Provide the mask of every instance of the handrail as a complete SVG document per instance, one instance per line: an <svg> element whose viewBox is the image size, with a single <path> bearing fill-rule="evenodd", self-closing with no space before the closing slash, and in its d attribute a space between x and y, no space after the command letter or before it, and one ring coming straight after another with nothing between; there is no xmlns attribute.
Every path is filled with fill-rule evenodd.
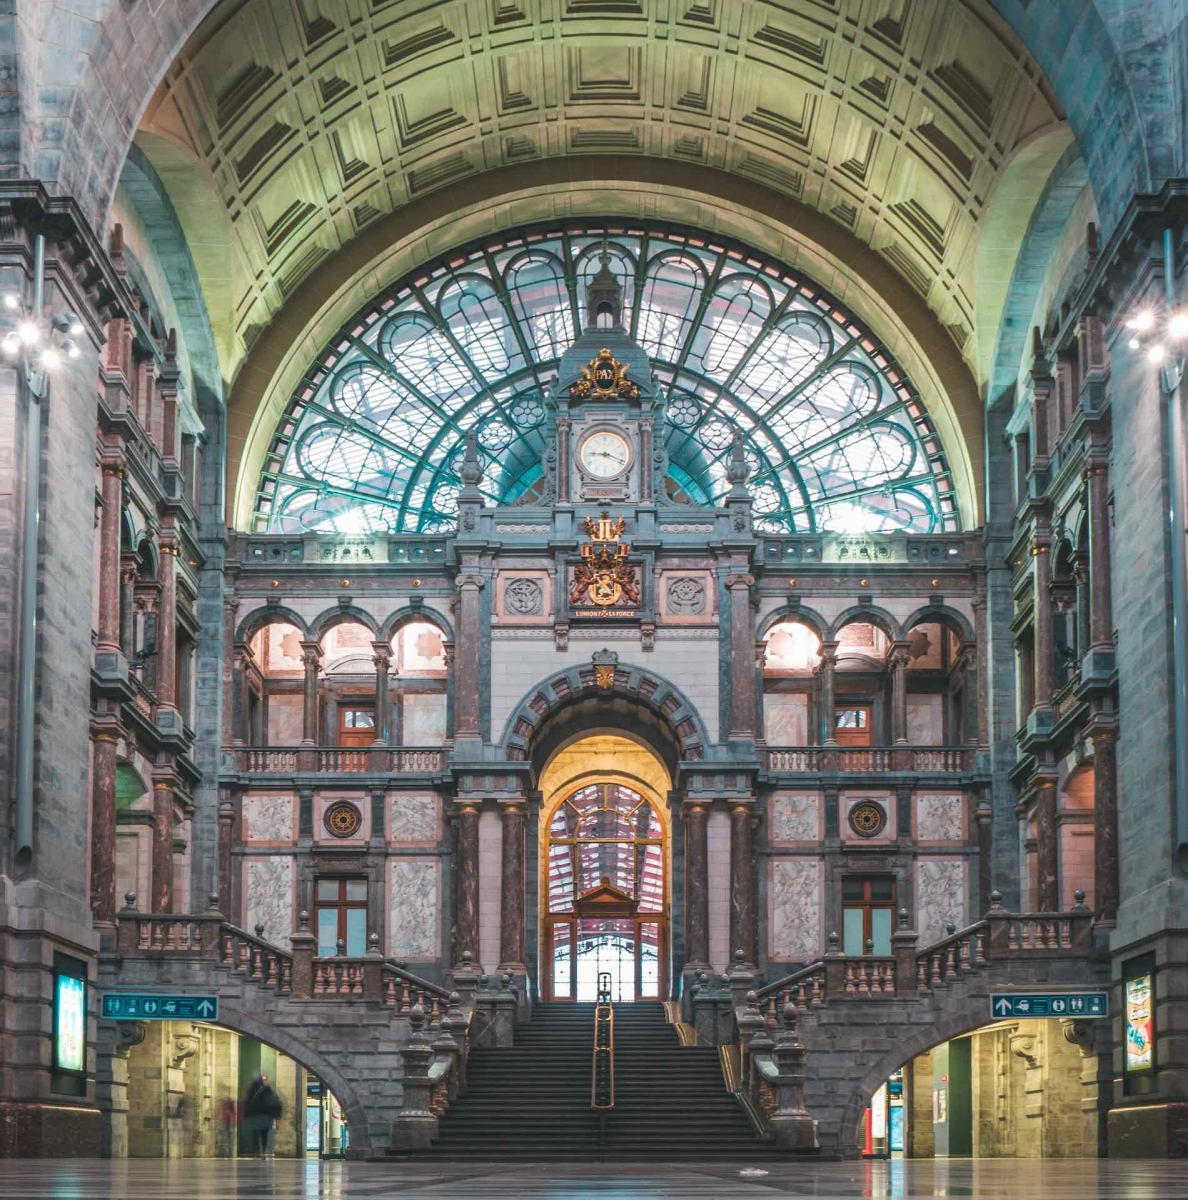
<svg viewBox="0 0 1188 1200"><path fill-rule="evenodd" d="M762 999L804 979L808 979L815 973L824 969L825 963L823 959L812 963L784 977L756 990L756 999Z"/></svg>
<svg viewBox="0 0 1188 1200"><path fill-rule="evenodd" d="M384 958L384 967L386 972L390 972L406 982L421 989L427 993L448 1001L452 997L449 989L414 974L401 961Z"/></svg>
<svg viewBox="0 0 1188 1200"><path fill-rule="evenodd" d="M610 973L600 973L598 999L595 1010L592 1056L591 1097L591 1109L601 1114L613 1109L615 1105L614 1066L614 1028L613 1005L610 999ZM604 1118L600 1117L600 1133L605 1141L605 1129Z"/></svg>

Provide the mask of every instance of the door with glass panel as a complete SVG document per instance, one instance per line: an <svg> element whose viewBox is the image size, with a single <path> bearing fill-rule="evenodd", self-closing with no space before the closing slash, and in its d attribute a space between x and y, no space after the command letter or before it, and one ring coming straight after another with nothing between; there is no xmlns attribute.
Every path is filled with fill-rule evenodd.
<svg viewBox="0 0 1188 1200"><path fill-rule="evenodd" d="M848 955L867 954L868 943L874 955L891 956L891 936L895 928L895 880L890 877L866 877L853 876L843 878L843 952Z"/></svg>
<svg viewBox="0 0 1188 1200"><path fill-rule="evenodd" d="M338 711L339 719L338 744L343 747L357 747L370 746L376 739L377 734L374 707L340 707Z"/></svg>
<svg viewBox="0 0 1188 1200"><path fill-rule="evenodd" d="M368 884L365 879L322 878L315 881L315 925L317 940L317 952L319 956L331 956L338 953L338 943L342 941L343 953L350 956L361 956L367 953L367 902Z"/></svg>
<svg viewBox="0 0 1188 1200"><path fill-rule="evenodd" d="M593 784L574 792L555 810L548 829L544 968L541 988L546 999L588 1002L596 1000L599 973L611 975L612 997L616 1002L664 998L667 993L667 917L664 827L654 807L636 791L618 784Z"/></svg>

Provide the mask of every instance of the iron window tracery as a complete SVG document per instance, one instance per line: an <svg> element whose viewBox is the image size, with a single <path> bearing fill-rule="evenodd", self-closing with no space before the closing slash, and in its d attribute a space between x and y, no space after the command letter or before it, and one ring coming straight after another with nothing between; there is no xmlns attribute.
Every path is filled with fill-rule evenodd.
<svg viewBox="0 0 1188 1200"><path fill-rule="evenodd" d="M442 533L454 528L459 487L456 468L466 430L476 425L485 471L482 488L490 503L530 501L543 492L542 461L551 432L544 400L561 356L585 325L585 287L598 269L605 236L611 267L624 286L624 325L648 353L666 396L667 494L679 503L716 504L728 488L726 469L734 428L746 434L756 526L765 532L941 532L960 527L955 491L938 435L914 387L883 347L843 306L798 272L739 246L672 226L609 227L592 224L559 230L527 229L473 246L406 278L377 297L347 325L311 366L276 429L255 497L255 529L270 532Z"/></svg>

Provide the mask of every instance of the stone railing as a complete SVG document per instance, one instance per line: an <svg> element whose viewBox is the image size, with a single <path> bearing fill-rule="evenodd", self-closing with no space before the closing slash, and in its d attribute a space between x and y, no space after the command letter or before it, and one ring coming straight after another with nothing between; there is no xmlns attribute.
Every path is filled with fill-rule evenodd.
<svg viewBox="0 0 1188 1200"><path fill-rule="evenodd" d="M769 747L764 751L767 771L774 773L802 774L817 773L862 773L875 774L890 771L901 771L919 773L969 773L975 769L976 747L897 746L888 747L852 747L830 746L798 747Z"/></svg>
<svg viewBox="0 0 1188 1200"><path fill-rule="evenodd" d="M378 746L354 748L305 746L269 747L249 747L235 746L234 751L236 769L242 773L277 774L314 773L373 773L377 774L440 773L444 768L447 755L445 749L428 747L398 747Z"/></svg>

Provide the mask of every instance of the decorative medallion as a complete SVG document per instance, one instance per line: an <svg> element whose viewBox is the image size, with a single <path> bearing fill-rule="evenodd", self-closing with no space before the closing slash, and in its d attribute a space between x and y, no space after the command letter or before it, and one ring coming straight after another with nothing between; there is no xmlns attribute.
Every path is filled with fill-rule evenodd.
<svg viewBox="0 0 1188 1200"><path fill-rule="evenodd" d="M628 562L629 545L619 539L627 526L624 517L612 522L607 511L603 510L597 522L586 515L585 529L592 542L581 547L582 561L575 568L570 587L569 603L573 608L590 604L601 610L607 610L621 605L634 606L640 603L639 583L635 567Z"/></svg>
<svg viewBox="0 0 1188 1200"><path fill-rule="evenodd" d="M874 801L864 801L852 807L847 818L852 830L858 837L873 838L883 832L887 822L886 810Z"/></svg>
<svg viewBox="0 0 1188 1200"><path fill-rule="evenodd" d="M521 577L508 580L504 589L504 605L507 612L515 616L530 616L539 615L543 612L544 602L543 590L537 580L527 577Z"/></svg>
<svg viewBox="0 0 1188 1200"><path fill-rule="evenodd" d="M602 347L593 361L581 368L581 378L570 386L569 395L571 399L589 398L600 399L625 398L638 398L639 388L637 384L627 379L628 365L616 361L608 347Z"/></svg>
<svg viewBox="0 0 1188 1200"><path fill-rule="evenodd" d="M697 615L704 612L706 605L706 593L703 580L696 577L680 577L669 580L667 592L669 612L675 615Z"/></svg>
<svg viewBox="0 0 1188 1200"><path fill-rule="evenodd" d="M362 828L362 814L357 806L347 801L339 801L331 805L326 811L324 817L324 825L329 834L337 838L349 838L357 835Z"/></svg>

